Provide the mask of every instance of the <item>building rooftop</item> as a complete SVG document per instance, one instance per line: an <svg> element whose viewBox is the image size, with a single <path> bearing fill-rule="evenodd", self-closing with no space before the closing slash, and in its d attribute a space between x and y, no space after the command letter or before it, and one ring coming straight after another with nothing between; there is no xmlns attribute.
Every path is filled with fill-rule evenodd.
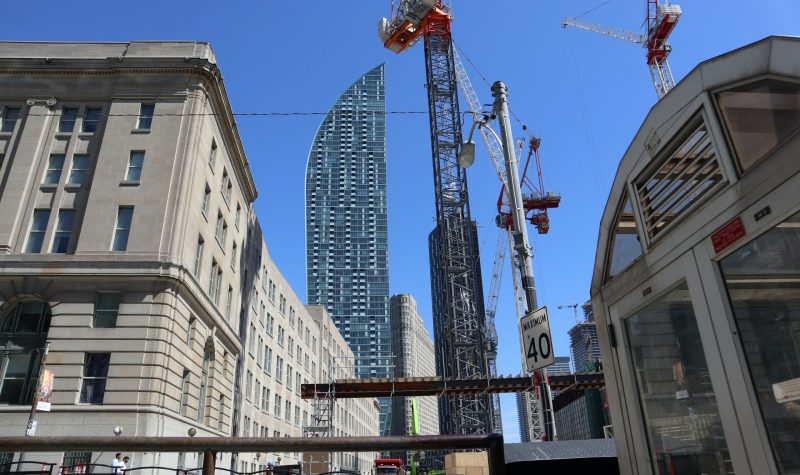
<svg viewBox="0 0 800 475"><path fill-rule="evenodd" d="M189 58L204 59L212 63L216 63L215 57L210 44L206 42L188 41L140 41L104 43L98 42L15 42L1 41L0 46L0 59L21 59L40 58L63 59L154 58Z"/></svg>

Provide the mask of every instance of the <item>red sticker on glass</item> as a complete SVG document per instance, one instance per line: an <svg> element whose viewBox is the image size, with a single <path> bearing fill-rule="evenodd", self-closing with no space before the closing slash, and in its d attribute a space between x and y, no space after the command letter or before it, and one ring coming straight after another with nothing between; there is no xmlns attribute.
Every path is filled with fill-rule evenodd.
<svg viewBox="0 0 800 475"><path fill-rule="evenodd" d="M746 234L741 217L737 217L720 228L712 234L711 238L715 253L719 253L746 235Z"/></svg>

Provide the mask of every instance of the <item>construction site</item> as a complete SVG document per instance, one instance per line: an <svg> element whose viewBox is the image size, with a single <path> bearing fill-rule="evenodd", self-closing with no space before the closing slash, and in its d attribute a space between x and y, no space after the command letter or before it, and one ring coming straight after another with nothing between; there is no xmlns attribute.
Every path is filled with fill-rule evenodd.
<svg viewBox="0 0 800 475"><path fill-rule="evenodd" d="M354 475L508 475L550 470L617 474L800 474L800 349L800 161L800 39L773 35L698 62L680 79L669 64L673 40L681 35L683 7L665 0L642 0L636 5L639 31L587 20L598 11L633 8L604 0L559 22L566 42L582 43L586 31L643 48L641 75L610 78L624 89L645 81L655 92L638 129L626 130L612 171L600 166L590 124L584 123L592 157L569 157L533 131L556 115L514 99L538 83L507 84L490 68L480 69L458 41L487 25L458 27L459 11L489 7L445 0L391 0L375 40L392 54L346 89L328 112L234 113L209 43L189 42L75 43L0 42L0 136L0 218L15 230L0 236L0 408L8 427L0 430L0 473L192 473ZM253 204L258 193L236 121L258 116L321 116L305 173L307 295L298 295L273 260ZM388 295L386 164L386 120L393 115L428 120L428 136L403 139L430 144L434 226L427 237L432 340L411 294ZM591 282L555 282L539 260L539 247L570 234L589 234L594 243ZM386 110L384 69L416 53L423 65L427 111ZM593 169L600 198L589 198L572 183L555 192L546 172L557 167ZM124 180L106 189L101 178L117 173L106 164L116 139L126 158ZM572 285L590 293L556 306L541 288ZM564 208L598 206L599 224L558 219ZM469 200L468 171L474 188L498 189L489 209ZM519 427L509 428L509 404L506 395L515 395ZM489 34L502 45L518 32L500 29ZM403 187L402 193L431 195L419 182ZM88 233L106 227L113 229L107 242ZM569 256L544 255L550 261L569 268ZM579 79L575 89L585 116L587 104ZM42 163L22 166L23 151ZM591 75L615 75L613 66ZM562 331L571 312L575 326ZM121 452L136 458L123 466ZM635 63L634 54L613 61Z"/></svg>

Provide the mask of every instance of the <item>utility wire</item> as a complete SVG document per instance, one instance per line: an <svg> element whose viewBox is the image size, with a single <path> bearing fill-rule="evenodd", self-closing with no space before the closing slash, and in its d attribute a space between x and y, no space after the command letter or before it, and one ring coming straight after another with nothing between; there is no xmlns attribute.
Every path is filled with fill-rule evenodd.
<svg viewBox="0 0 800 475"><path fill-rule="evenodd" d="M575 17L577 19L582 17L602 7L610 2L612 0L606 0L601 3L588 10L581 14Z"/></svg>

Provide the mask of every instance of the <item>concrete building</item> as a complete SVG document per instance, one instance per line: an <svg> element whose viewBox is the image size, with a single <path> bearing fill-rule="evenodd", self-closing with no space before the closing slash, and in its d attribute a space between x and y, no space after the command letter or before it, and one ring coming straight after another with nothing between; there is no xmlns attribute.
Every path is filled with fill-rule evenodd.
<svg viewBox="0 0 800 475"><path fill-rule="evenodd" d="M601 221L591 292L621 473L756 474L800 473L800 391L800 201L800 38L774 36L700 63L651 109L620 162Z"/></svg>
<svg viewBox="0 0 800 475"><path fill-rule="evenodd" d="M384 67L383 63L361 76L341 94L321 123L311 146L306 171L306 225L307 291L309 303L326 306L356 357L357 375L362 378L382 378L391 376L391 341L389 317L388 253ZM381 431L387 434L389 403L388 398L382 398Z"/></svg>
<svg viewBox="0 0 800 475"><path fill-rule="evenodd" d="M294 388L298 377L314 379L315 367L306 368L305 355L330 351L321 345L318 327L269 260L251 207L257 193L213 52L206 42L67 43L4 43L0 43L0 340L3 373L0 378L0 435L22 435L39 369L40 348L51 342L47 368L55 373L52 412L38 414L37 435L109 435L117 425L128 436L185 436L190 428L199 436L262 435L264 426L280 434L300 435L302 421L295 420L296 407L309 410ZM302 334L303 365L294 364L292 385L287 371L281 382L255 370L253 322L266 273L272 274L272 299L261 299L288 336L297 329L283 319L303 320L312 344ZM257 383L281 394L294 412L281 422L253 413ZM133 453L132 466L197 466L196 454ZM65 464L110 463L113 454L97 453L36 454L36 459ZM344 434L367 432L376 416L364 402L362 416L340 429ZM252 459L233 461L230 454L219 454L218 466L251 466ZM266 339L276 357L290 351ZM288 353L283 361L298 361ZM20 455L3 453L2 459Z"/></svg>
<svg viewBox="0 0 800 475"><path fill-rule="evenodd" d="M605 438L604 427L610 424L610 419L607 408L605 389L593 389L579 390L571 389L560 392L553 400L554 415L558 440L581 440Z"/></svg>
<svg viewBox="0 0 800 475"><path fill-rule="evenodd" d="M415 299L409 294L398 294L391 297L390 302L392 345L395 351L395 377L436 376L434 344L418 312ZM436 396L416 397L420 435L439 435L438 410ZM411 410L412 398L399 397L392 400L392 435L411 435Z"/></svg>

